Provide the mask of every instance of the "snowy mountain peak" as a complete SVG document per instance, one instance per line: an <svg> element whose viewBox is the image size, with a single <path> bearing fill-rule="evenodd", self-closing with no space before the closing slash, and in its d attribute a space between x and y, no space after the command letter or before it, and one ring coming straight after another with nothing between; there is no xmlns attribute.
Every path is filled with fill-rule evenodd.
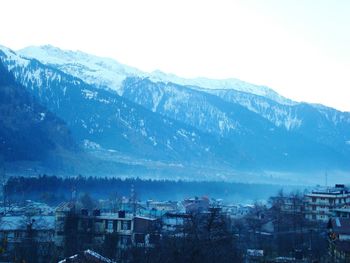
<svg viewBox="0 0 350 263"><path fill-rule="evenodd" d="M6 61L8 65L9 70L12 70L14 67L19 66L27 66L29 62L27 59L22 58L19 56L12 50L8 48L1 45L0 46L0 52L3 52L5 56L2 56L2 60Z"/></svg>
<svg viewBox="0 0 350 263"><path fill-rule="evenodd" d="M95 84L101 88L105 88L120 91L121 84L124 79L129 76L142 76L145 74L135 68L133 68L122 64L110 58L99 57L85 53L81 51L77 51L63 50L50 45L43 46L30 46L18 51L21 56L38 59L42 64L53 65L65 72L81 79L90 84Z"/></svg>
<svg viewBox="0 0 350 263"><path fill-rule="evenodd" d="M283 97L268 87L251 84L234 78L226 79L211 79L202 77L196 78L183 78L157 70L150 73L144 72L132 67L124 65L110 58L99 57L79 51L75 51L63 50L50 45L44 46L30 46L18 51L19 54L25 57L34 58L45 64L49 64L54 65L63 71L76 77L80 78L86 82L104 88L115 90L121 95L121 85L124 79L131 76L148 77L153 81L166 83L170 82L181 85L199 87L205 89L232 89L266 97L280 103L290 105L295 103Z"/></svg>
<svg viewBox="0 0 350 263"><path fill-rule="evenodd" d="M7 56L13 54L11 55L15 55L15 52L12 50L4 46L0 45L0 50L4 52Z"/></svg>

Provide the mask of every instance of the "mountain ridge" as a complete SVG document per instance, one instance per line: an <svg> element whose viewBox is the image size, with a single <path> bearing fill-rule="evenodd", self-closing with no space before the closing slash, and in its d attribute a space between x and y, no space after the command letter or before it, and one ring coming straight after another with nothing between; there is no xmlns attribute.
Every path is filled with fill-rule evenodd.
<svg viewBox="0 0 350 263"><path fill-rule="evenodd" d="M133 154L144 154L159 158L177 159L182 162L196 159L200 157L209 161L208 157L213 154L205 144L212 142L214 146L212 150L217 153L223 150L219 150L220 140L202 133L194 128L163 116L149 112L148 110L121 97L113 92L91 86L76 78L50 66L45 66L36 60L32 60L27 63L23 63L24 67L13 67L13 59L4 59L20 82L40 100L42 104L48 107L59 116L64 119L72 130L76 139L86 146L109 149L113 151L131 152ZM193 156L185 153L190 152Z"/></svg>
<svg viewBox="0 0 350 263"><path fill-rule="evenodd" d="M148 73L140 70L136 68L124 65L111 58L99 57L80 51L63 50L49 45L43 46L30 46L17 51L21 56L32 58L36 58L45 64L54 65L65 72L79 77L86 82L97 84L101 87L108 87L119 92L122 81L127 77L138 76L149 77L152 81L167 82L171 82L186 86L197 86L209 89L219 89L217 88L234 89L240 91L252 93L256 95L264 96L282 103L291 104L296 103L283 97L268 87L251 84L247 82L232 78L228 79L210 79L202 77L192 78L182 78L172 74L167 74L158 70ZM84 75L76 74L80 69L85 67L89 67L93 70ZM75 63L72 66L71 60Z"/></svg>
<svg viewBox="0 0 350 263"><path fill-rule="evenodd" d="M119 78L118 91L99 78L101 71L87 82L86 78L96 68L70 62L46 63L38 58L27 58L14 52L5 50L2 56L8 67L19 81L45 105L68 123L76 137L82 144L89 148L110 150L130 154L136 158L143 158L175 164L184 171L188 168L187 164L195 161L198 168L205 163L213 167L223 166L229 177L233 170L268 171L301 171L349 170L350 142L350 113L343 113L331 108L305 103L296 103L285 98L281 103L275 98L232 89L208 89L193 85L187 85L163 81L159 78L132 70L132 74ZM199 137L194 138L193 133Z"/></svg>

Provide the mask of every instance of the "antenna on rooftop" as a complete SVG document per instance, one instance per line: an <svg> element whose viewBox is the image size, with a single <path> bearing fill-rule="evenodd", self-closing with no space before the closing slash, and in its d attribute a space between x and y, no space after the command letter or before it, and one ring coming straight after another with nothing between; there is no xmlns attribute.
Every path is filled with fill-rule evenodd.
<svg viewBox="0 0 350 263"><path fill-rule="evenodd" d="M328 187L328 174L326 169L325 176L325 186Z"/></svg>

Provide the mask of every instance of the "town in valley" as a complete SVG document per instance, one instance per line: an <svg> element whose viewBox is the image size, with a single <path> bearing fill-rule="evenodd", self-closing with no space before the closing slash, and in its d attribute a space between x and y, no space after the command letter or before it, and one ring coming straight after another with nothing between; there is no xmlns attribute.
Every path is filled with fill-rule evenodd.
<svg viewBox="0 0 350 263"><path fill-rule="evenodd" d="M1 252L0 259L4 262L154 262L212 262L216 260L220 262L347 262L350 258L350 190L345 184L337 184L333 186L320 186L286 192L282 189L265 200L257 200L251 203L238 203L208 196L195 196L177 200L143 200L139 198L137 189L132 183L127 196L115 194L106 199L94 199L92 193L81 193L74 188L70 189L70 196L55 198L47 197L43 188L40 197L35 200L27 199L18 191L11 190L11 185L3 185L0 225ZM31 184L30 179L21 178L21 184ZM43 176L40 180L50 180L50 176Z"/></svg>

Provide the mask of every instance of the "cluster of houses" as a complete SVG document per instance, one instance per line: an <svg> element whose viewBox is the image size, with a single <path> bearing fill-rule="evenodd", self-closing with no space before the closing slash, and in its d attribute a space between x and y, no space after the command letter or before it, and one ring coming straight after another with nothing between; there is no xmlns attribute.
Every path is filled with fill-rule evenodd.
<svg viewBox="0 0 350 263"><path fill-rule="evenodd" d="M132 246L153 247L159 242L162 235L181 231L184 221L189 213L207 211L209 207L209 199L204 197L187 199L182 202L167 201L163 202L149 200L143 204L124 197L117 210L102 200L99 209L87 209L77 202L64 202L55 208L51 208L44 204L31 201L27 201L19 207L14 205L1 211L0 222L0 260L12 261L14 259L24 258L35 249L37 262L49 262L54 254L61 258L66 253L65 249L69 247L74 251L89 251L86 256L91 254L89 248L101 246L107 239L112 241L117 252Z"/></svg>
<svg viewBox="0 0 350 263"><path fill-rule="evenodd" d="M293 195L281 196L276 196L271 198L273 205L269 208L264 210L254 209L255 217L260 219L259 231L254 232L264 237L265 242L277 237L277 242L281 242L281 236L287 237L282 242L290 242L291 246L301 247L301 242L306 243L310 251L319 249L323 250L327 250L325 262L350 262L350 189L342 184L337 184L332 187L319 187L298 197ZM276 260L270 262L310 262L300 253L301 249L295 249L295 253L290 257L277 257ZM264 262L264 249L249 249L246 254L248 259L247 262ZM327 247L321 248L321 243L316 243L319 241L325 241ZM284 223L281 218L280 215L284 215ZM272 211L277 208L278 213ZM290 240L294 238L294 243Z"/></svg>
<svg viewBox="0 0 350 263"><path fill-rule="evenodd" d="M13 206L5 211L1 211L0 224L0 260L9 261L20 258L31 252L34 244L38 263L51 261L54 252L60 260L66 252L67 242L74 251L86 251L75 258L97 256L89 249L110 240L119 251L131 246L152 248L161 240L163 235L180 233L186 219L193 213L204 213L214 207L234 221L254 214L263 224L259 231L267 235L276 231L266 219L265 212L256 211L256 205L233 205L223 204L222 200L211 200L207 197L185 199L181 202L169 201L164 202L149 200L144 203L135 202L132 198L124 200L118 210L102 202L98 209L89 210L72 202L64 202L54 209L42 204L29 201L20 207ZM317 188L297 199L289 196L271 198L275 204L280 202L279 208L282 213L293 215L298 214L311 223L323 224L328 234L329 255L333 262L350 262L350 189L340 184L333 187ZM246 251L249 262L258 262L265 252L261 249L250 248ZM60 262L76 262L69 258Z"/></svg>

